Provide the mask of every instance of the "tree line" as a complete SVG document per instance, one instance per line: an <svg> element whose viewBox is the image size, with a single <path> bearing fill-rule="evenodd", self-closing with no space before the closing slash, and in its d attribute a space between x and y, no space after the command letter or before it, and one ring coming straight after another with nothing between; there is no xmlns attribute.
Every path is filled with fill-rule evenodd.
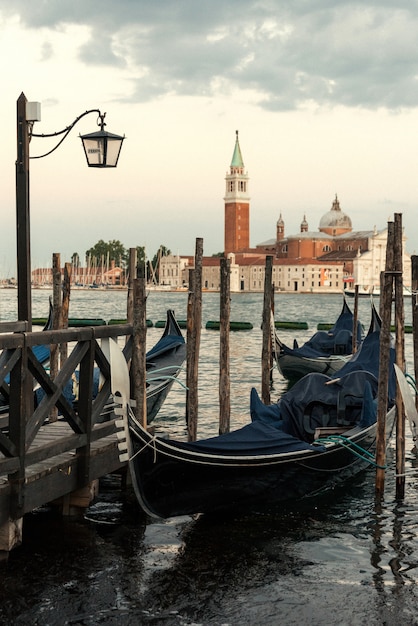
<svg viewBox="0 0 418 626"><path fill-rule="evenodd" d="M74 252L71 257L71 262L74 267L87 266L95 264L98 266L111 266L113 262L116 267L126 270L129 262L129 250L118 240L113 240L106 242L101 239L93 246L86 251L82 262L79 253ZM138 267L146 268L147 277L150 278L152 273L158 273L158 267L160 256L166 256L172 253L166 246L161 245L152 258L147 259L145 247L141 246L136 247Z"/></svg>
<svg viewBox="0 0 418 626"><path fill-rule="evenodd" d="M107 242L101 239L97 243L85 252L84 260L81 260L79 253L74 252L71 257L71 262L74 268L78 268L84 265L86 267L95 265L101 267L110 267L112 263L123 270L127 269L129 261L129 250L118 240L111 240ZM160 245L152 258L146 256L145 246L136 246L137 258L137 267L144 268L147 279L158 279L159 269L159 261L161 257L170 255L171 251L164 245ZM219 252L212 255L214 257L224 257L224 252Z"/></svg>

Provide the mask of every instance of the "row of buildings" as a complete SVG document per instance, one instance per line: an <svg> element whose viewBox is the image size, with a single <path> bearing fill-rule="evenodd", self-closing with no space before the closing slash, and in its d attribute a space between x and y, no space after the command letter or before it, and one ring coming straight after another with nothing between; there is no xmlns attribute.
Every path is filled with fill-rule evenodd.
<svg viewBox="0 0 418 626"><path fill-rule="evenodd" d="M353 288L357 283L365 292L380 286L380 274L385 269L387 230L354 231L350 217L341 210L340 203L336 195L330 208L320 219L318 230L311 231L304 214L298 234L286 235L285 224L281 214L277 222L275 237L259 244L254 248L250 248L250 212L249 179L244 165L237 132L230 169L226 176L224 223L224 253L231 261L231 291L263 291L266 256L273 256L273 280L276 290L287 292L331 293ZM159 269L159 285L178 290L187 286L189 272L194 266L193 256L170 255L161 258ZM203 257L202 272L203 289L218 290L220 283L220 259L216 257ZM403 236L403 283L408 287L411 283L411 260L405 249L406 236Z"/></svg>
<svg viewBox="0 0 418 626"><path fill-rule="evenodd" d="M368 291L380 285L380 275L385 267L387 236L387 228L383 230L355 231L349 216L342 211L338 197L334 198L330 209L321 216L317 230L310 230L304 214L298 233L287 235L282 214L277 219L275 237L250 248L250 211L249 178L244 165L237 130L231 164L225 178L224 215L224 255L230 259L231 274L230 279L231 292L258 292L264 290L266 255L273 256L273 281L276 290L285 292L318 293L340 292L352 288L358 284L362 291ZM189 271L194 268L194 256L170 255L159 258L159 266L155 274L158 278L156 288L177 290L187 288L189 280ZM114 287L126 287L127 277L125 271L113 263L106 267L103 265L73 268L72 285L83 287L101 286ZM205 290L220 290L220 257L203 257L202 286ZM408 288L411 284L411 259L405 249L406 236L403 236L403 282ZM32 272L33 285L52 284L52 270L37 269Z"/></svg>

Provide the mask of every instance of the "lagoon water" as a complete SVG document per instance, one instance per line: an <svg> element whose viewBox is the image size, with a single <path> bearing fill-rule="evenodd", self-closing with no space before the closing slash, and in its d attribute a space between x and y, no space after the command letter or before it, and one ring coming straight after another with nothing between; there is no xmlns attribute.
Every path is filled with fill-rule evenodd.
<svg viewBox="0 0 418 626"><path fill-rule="evenodd" d="M0 624L21 625L167 625L313 625L418 625L418 458L408 429L406 494L402 501L395 501L394 454L390 454L383 503L374 503L374 472L369 472L339 492L308 505L242 517L186 517L152 521L144 516L137 504L121 491L118 476L105 477L101 482L99 498L87 511L83 520L75 522L56 517L46 506L24 519L24 543L0 563ZM233 294L231 300L231 320L252 321L253 331L231 333L231 429L248 422L250 387L261 388L262 294ZM199 436L216 435L218 426L219 332L204 329L206 321L219 319L219 294L203 293L203 321L199 366ZM341 295L278 294L275 301L276 319L307 321L308 331L281 331L282 339L290 344L295 336L300 343L313 334L319 322L334 322L343 304ZM70 317L123 318L126 314L126 292L83 290L71 293ZM185 438L185 373L170 393L154 425L174 437ZM150 292L147 301L147 319L164 320L167 307L175 310L178 319L186 319L187 293ZM16 290L0 290L0 321L16 319ZM33 316L46 317L48 307L48 290L33 291ZM287 387L276 370L271 397L274 402ZM367 329L370 319L370 301L361 299L359 317ZM412 375L412 335L405 335L408 370ZM161 334L161 329L149 328L146 337L150 347ZM405 300L406 324L411 321L411 303Z"/></svg>

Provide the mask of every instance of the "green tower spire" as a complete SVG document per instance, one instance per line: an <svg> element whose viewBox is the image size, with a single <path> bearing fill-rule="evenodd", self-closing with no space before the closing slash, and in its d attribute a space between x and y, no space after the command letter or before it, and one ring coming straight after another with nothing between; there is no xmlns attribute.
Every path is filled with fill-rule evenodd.
<svg viewBox="0 0 418 626"><path fill-rule="evenodd" d="M244 166L243 160L239 143L238 134L238 130L236 130L236 140L232 159L231 166L232 167L243 168Z"/></svg>

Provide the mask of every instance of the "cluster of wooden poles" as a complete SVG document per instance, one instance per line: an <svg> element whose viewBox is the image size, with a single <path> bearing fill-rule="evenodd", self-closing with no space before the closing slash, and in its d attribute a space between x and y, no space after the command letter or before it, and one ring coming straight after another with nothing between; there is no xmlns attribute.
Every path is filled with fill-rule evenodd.
<svg viewBox="0 0 418 626"><path fill-rule="evenodd" d="M403 286L403 269L402 214L394 214L394 221L388 221L388 232L386 252L385 269L381 274L380 281L380 296L379 313L382 323L380 335L380 350L377 421L376 462L376 474L375 491L377 500L384 496L386 457L386 443L387 439L386 424L387 403L390 361L390 348L392 340L391 329L392 312L394 315L395 341L395 362L404 373L406 368L404 332L405 324ZM403 499L405 492L405 464L406 422L405 409L399 387L396 394L396 472L395 476L396 486L396 499ZM418 285L418 256L411 256L412 272L412 313L414 373L416 378L418 370L418 305L417 301ZM354 323L357 324L358 310L358 285L356 287L354 310Z"/></svg>
<svg viewBox="0 0 418 626"><path fill-rule="evenodd" d="M391 341L391 319L393 307L395 318L395 348L397 365L405 372L404 314L402 242L402 214L394 214L394 222L388 222L388 232L385 269L381 274L380 316L382 321L381 331L377 423L376 478L376 497L381 498L384 492L386 453L386 419L389 371L389 353ZM203 239L197 237L195 251L195 266L189 272L189 286L187 308L186 415L189 442L197 439L198 406L198 366L202 320L202 275ZM132 391L137 416L146 428L146 277L139 275L136 264L136 249L130 249L129 272L130 280L128 286L127 323L132 324L134 341L132 361ZM219 435L228 432L230 428L230 406L231 402L229 334L230 322L230 259L220 258L220 346L219 361ZM273 256L267 256L266 261L262 323L261 396L264 403L269 404L273 369L271 323L271 316L274 311L274 285L272 281ZM396 498L403 498L405 487L405 412L401 395L398 391L396 401ZM414 370L418 372L418 305L416 295L418 291L418 256L412 256L412 310L413 324ZM60 311L62 315L68 314L69 292L64 288ZM356 287L354 306L354 323L356 328L358 316L358 287ZM53 261L53 267L59 267L59 255ZM51 368L56 367L57 357L51 359ZM65 358L65 345L60 351L64 351L61 358ZM66 272L70 271L66 264ZM64 281L64 285L71 281Z"/></svg>
<svg viewBox="0 0 418 626"><path fill-rule="evenodd" d="M189 270L189 286L187 308L187 330L186 342L187 346L186 369L186 419L189 441L195 441L197 437L198 411L198 368L202 321L202 277L203 239L196 238L194 269ZM138 276L128 286L128 322L133 324L134 345L132 366L133 370L133 398L135 402L137 417L146 428L145 364L146 326L146 285L145 276ZM220 347L219 362L219 434L227 433L230 428L231 401L230 380L230 358L229 341L230 319L230 259L220 258L220 313L219 336ZM135 249L130 251L130 276L135 276ZM268 317L268 323L262 326L269 330L270 322ZM269 257L271 266L273 257ZM270 376L271 366L267 374Z"/></svg>

